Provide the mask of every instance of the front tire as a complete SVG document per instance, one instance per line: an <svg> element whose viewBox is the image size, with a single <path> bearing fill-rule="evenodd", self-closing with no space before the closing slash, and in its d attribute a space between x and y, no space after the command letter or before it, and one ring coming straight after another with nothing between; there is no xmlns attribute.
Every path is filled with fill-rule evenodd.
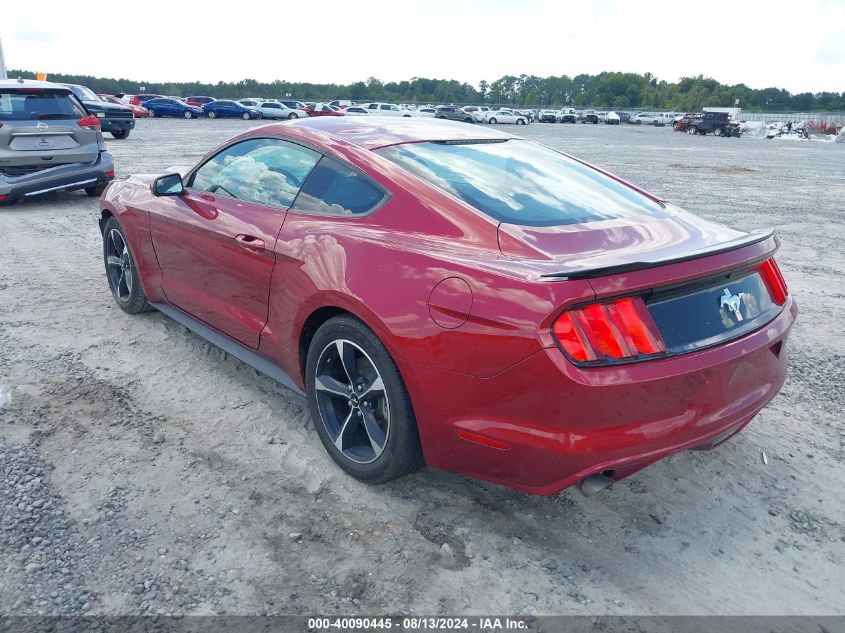
<svg viewBox="0 0 845 633"><path fill-rule="evenodd" d="M242 119L246 120L250 120L251 118L251 114L247 112L244 112L242 115Z"/></svg>
<svg viewBox="0 0 845 633"><path fill-rule="evenodd" d="M122 229L113 215L105 223L103 231L103 255L107 278L111 292L118 306L126 313L133 314L149 311L153 309L147 301L141 284L136 263Z"/></svg>
<svg viewBox="0 0 845 633"><path fill-rule="evenodd" d="M699 132L698 127L693 125L689 127L689 133L693 135L697 135Z"/></svg>
<svg viewBox="0 0 845 633"><path fill-rule="evenodd" d="M290 120L299 118L297 117L299 116L295 113L290 113L287 118Z"/></svg>
<svg viewBox="0 0 845 633"><path fill-rule="evenodd" d="M193 117L193 113L190 111L185 111L183 116L187 119L192 119Z"/></svg>
<svg viewBox="0 0 845 633"><path fill-rule="evenodd" d="M126 139L129 135L130 131L129 129L123 129L119 130L110 132L114 138L118 140Z"/></svg>
<svg viewBox="0 0 845 633"><path fill-rule="evenodd" d="M153 118L157 115L153 109L149 109L151 110L148 110L148 117Z"/></svg>
<svg viewBox="0 0 845 633"><path fill-rule="evenodd" d="M217 117L216 112L214 111L209 111L207 115L209 119L210 118L213 119Z"/></svg>
<svg viewBox="0 0 845 633"><path fill-rule="evenodd" d="M490 118L488 122L490 124L496 124L496 119L494 118Z"/></svg>
<svg viewBox="0 0 845 633"><path fill-rule="evenodd" d="M382 483L399 478L419 468L424 462L415 419L409 396L397 367L387 350L375 334L360 321L350 316L339 316L329 320L318 329L309 347L306 365L306 383L309 407L318 436L326 449L337 464L355 478L370 483Z"/></svg>

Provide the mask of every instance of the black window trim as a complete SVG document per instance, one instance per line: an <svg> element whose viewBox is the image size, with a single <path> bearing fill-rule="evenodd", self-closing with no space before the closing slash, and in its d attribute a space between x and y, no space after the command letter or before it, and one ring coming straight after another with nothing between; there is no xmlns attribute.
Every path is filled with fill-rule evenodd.
<svg viewBox="0 0 845 633"><path fill-rule="evenodd" d="M367 217L384 207L393 197L393 193L362 170L342 157L329 155L319 148L306 142L297 141L281 136L254 136L252 137L234 139L220 148L211 155L188 172L184 180L186 188L193 188L194 179L197 172L217 155L239 143L258 139L282 141L316 152L320 157L305 177L289 207L279 207L237 198L215 191L212 195L275 209L284 209L289 212L294 207L303 187L313 171L324 157L331 159L361 175L383 192L382 197L378 204L365 213L349 215L327 212L314 212L298 210L294 212L312 216L354 219Z"/></svg>

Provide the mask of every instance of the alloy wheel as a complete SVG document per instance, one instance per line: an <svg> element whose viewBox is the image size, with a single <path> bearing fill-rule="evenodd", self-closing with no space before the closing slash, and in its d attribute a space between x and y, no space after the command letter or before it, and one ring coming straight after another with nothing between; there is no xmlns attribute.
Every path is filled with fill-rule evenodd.
<svg viewBox="0 0 845 633"><path fill-rule="evenodd" d="M364 464L371 463L380 457L386 446L390 431L390 409L386 388L379 372L369 355L358 345L348 340L340 339L331 342L323 349L317 362L314 386L317 406L321 420L334 446L347 458L355 463Z"/></svg>
<svg viewBox="0 0 845 633"><path fill-rule="evenodd" d="M109 283L114 294L121 303L125 303L130 300L132 291L132 266L128 248L124 238L118 230L113 229L108 233L106 248L107 272Z"/></svg>

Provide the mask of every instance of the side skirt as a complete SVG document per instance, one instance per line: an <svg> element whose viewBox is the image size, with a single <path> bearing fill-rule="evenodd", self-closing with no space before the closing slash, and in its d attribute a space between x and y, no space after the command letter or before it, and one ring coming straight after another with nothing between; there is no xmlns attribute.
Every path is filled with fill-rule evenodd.
<svg viewBox="0 0 845 633"><path fill-rule="evenodd" d="M290 376L282 369L254 351L175 307L171 305L162 303L152 303L151 305L164 314L214 345L260 372L266 375L297 394L304 397L305 393L301 390Z"/></svg>

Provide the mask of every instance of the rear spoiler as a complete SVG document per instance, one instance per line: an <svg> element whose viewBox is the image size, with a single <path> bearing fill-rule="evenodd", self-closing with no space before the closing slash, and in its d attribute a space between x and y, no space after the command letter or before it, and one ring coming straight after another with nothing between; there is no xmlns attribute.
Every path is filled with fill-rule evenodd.
<svg viewBox="0 0 845 633"><path fill-rule="evenodd" d="M577 268L567 271L542 274L541 278L563 279L570 280L594 278L614 274L624 273L692 260L697 258L724 253L762 242L773 237L779 242L775 236L775 228L755 230L739 238L693 251L680 256L672 256L650 260L623 263L591 268Z"/></svg>

